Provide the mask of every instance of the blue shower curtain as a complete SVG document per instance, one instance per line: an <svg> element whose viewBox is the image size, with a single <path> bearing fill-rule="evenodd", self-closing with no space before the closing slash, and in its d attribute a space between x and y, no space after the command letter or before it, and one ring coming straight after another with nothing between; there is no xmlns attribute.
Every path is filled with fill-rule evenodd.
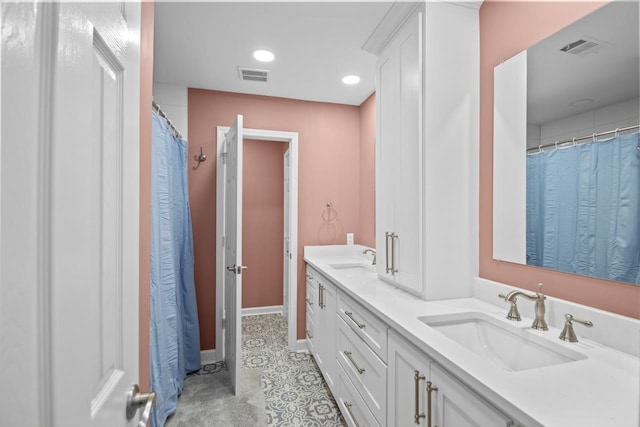
<svg viewBox="0 0 640 427"><path fill-rule="evenodd" d="M527 156L527 264L601 278L640 284L640 150L640 137L637 132L594 143L590 143L533 154Z"/></svg>
<svg viewBox="0 0 640 427"><path fill-rule="evenodd" d="M151 390L156 392L156 400L151 416L154 427L162 427L169 415L175 412L186 374L200 368L199 328L195 293L193 243L187 181L187 142L174 136L165 119L153 112L152 125L151 240L150 327L150 366Z"/></svg>

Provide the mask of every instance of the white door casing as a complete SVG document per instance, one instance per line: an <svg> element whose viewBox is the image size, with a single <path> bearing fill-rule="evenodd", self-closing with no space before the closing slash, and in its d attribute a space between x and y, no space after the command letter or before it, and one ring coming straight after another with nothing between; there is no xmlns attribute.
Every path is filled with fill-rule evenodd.
<svg viewBox="0 0 640 427"><path fill-rule="evenodd" d="M290 195L290 154L288 148L283 157L284 173L284 186L283 190L284 200L284 242L283 265L283 314L287 321L289 317L288 296L291 278L290 273L291 254L290 253L290 229L289 225Z"/></svg>
<svg viewBox="0 0 640 427"><path fill-rule="evenodd" d="M4 424L28 426L132 426L139 418L125 419L126 396L132 384L138 382L139 113L140 3L2 3L2 114L2 194L0 310L0 410Z"/></svg>
<svg viewBox="0 0 640 427"><path fill-rule="evenodd" d="M244 128L243 133L244 138L254 140L283 142L289 144L290 161L289 174L289 208L288 212L290 261L288 274L291 284L288 288L287 306L288 310L288 346L290 351L296 351L306 347L302 339L298 349L297 330L297 299L298 243L298 133ZM225 297L226 262L224 252L224 243L223 239L225 224L224 172L223 161L225 156L224 139L230 127L217 126L217 177L216 200L216 347L215 360L223 360L225 356L223 319L226 315L224 305Z"/></svg>
<svg viewBox="0 0 640 427"><path fill-rule="evenodd" d="M224 344L225 354L224 359L231 378L231 383L235 394L239 394L241 361L241 315L242 293L242 183L243 143L243 115L238 115L225 137L224 172L225 176L224 191L225 200L224 233L223 237L225 258L225 282L224 286L225 318Z"/></svg>

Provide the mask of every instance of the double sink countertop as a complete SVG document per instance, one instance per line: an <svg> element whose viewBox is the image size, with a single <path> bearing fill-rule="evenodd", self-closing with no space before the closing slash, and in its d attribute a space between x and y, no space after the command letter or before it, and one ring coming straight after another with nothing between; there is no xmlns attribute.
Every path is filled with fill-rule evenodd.
<svg viewBox="0 0 640 427"><path fill-rule="evenodd" d="M570 426L621 426L639 427L640 420L640 321L548 297L546 301L548 331L531 330L533 303L522 299L518 302L523 321L517 322L505 319L510 305L498 298L498 293L505 293L516 288L480 279L472 285L474 297L435 301L425 301L409 294L378 278L372 265L372 256L362 254L365 247L358 245L340 246L305 246L305 261L335 283L341 291L352 297L384 321L394 330L481 396L525 426L565 427ZM443 320L463 318L476 316L492 324L568 356L566 361L539 367L518 367L514 369L486 355L482 356L465 345L445 335L446 331L436 328ZM628 352L580 336L586 328L578 324L574 325L579 342L572 343L563 341L558 338L564 325L563 313L568 309L581 310L583 318L594 321L594 329L600 327L614 328L603 335L620 334L616 339L631 340L620 347Z"/></svg>

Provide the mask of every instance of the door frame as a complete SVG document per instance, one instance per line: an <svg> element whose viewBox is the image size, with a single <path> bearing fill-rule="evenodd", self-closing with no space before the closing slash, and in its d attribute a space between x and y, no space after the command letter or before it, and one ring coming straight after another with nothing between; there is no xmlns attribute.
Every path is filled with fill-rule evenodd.
<svg viewBox="0 0 640 427"><path fill-rule="evenodd" d="M290 245L291 260L289 273L288 324L287 342L289 351L297 352L297 295L298 285L297 281L298 259L298 132L292 132L253 129L244 128L243 133L244 139L289 143L290 157L290 198L289 211ZM216 336L215 361L224 360L224 338L223 333L225 262L222 249L224 243L222 239L224 227L223 217L224 207L224 184L225 180L223 158L224 137L229 128L224 126L217 126L216 169L217 182L216 189Z"/></svg>

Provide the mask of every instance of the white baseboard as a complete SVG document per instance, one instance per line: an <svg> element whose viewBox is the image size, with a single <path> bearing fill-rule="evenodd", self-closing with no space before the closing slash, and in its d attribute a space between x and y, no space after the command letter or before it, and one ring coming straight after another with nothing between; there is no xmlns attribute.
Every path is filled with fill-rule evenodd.
<svg viewBox="0 0 640 427"><path fill-rule="evenodd" d="M215 349L211 349L209 350L201 350L200 354L201 360L201 366L202 366L219 362L222 360L218 355L218 353Z"/></svg>
<svg viewBox="0 0 640 427"><path fill-rule="evenodd" d="M309 353L308 345L308 341L305 339L298 339L296 345L296 352L299 353Z"/></svg>
<svg viewBox="0 0 640 427"><path fill-rule="evenodd" d="M268 306L262 307L242 308L242 316L260 315L267 314L278 314L283 315L283 305L277 306Z"/></svg>

